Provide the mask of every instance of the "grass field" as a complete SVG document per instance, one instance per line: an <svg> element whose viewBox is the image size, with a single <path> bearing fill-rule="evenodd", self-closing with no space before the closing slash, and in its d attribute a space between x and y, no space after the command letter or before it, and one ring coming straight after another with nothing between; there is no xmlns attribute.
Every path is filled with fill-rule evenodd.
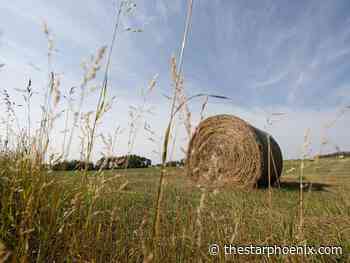
<svg viewBox="0 0 350 263"><path fill-rule="evenodd" d="M3 242L1 255L9 255L9 260L25 262L35 261L44 262L219 262L227 261L244 262L312 262L349 262L350 242L350 159L322 159L318 161L307 161L304 171L304 180L305 184L303 205L304 221L302 231L298 231L299 188L298 175L300 165L298 161L286 161L280 187L273 188L271 204L267 189L259 189L246 191L233 189L228 185L224 188L204 191L187 179L182 168L169 168L166 174L165 194L161 209L161 237L157 245L152 238L152 229L156 194L160 172L158 168L106 171L97 176L92 172L87 174L72 172L39 173L34 177L6 169L6 163L1 179L1 201L0 238ZM224 244L245 245L311 245L315 246L326 245L342 246L343 251L342 255L285 256L249 255L225 255L221 249L217 256L208 255L209 244L218 244L222 249Z"/></svg>

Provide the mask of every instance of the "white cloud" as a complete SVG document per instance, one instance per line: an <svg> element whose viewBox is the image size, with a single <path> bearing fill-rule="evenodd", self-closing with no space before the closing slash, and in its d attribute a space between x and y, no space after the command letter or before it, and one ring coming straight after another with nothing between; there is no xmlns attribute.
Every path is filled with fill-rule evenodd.
<svg viewBox="0 0 350 263"><path fill-rule="evenodd" d="M284 71L279 74L277 74L268 79L267 79L263 81L257 81L254 86L258 88L262 88L270 86L278 83L282 80L287 77L289 73L288 71Z"/></svg>

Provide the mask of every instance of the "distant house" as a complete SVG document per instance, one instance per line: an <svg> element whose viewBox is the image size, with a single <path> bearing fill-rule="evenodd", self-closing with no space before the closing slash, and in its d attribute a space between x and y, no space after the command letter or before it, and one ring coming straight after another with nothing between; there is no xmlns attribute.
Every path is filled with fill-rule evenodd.
<svg viewBox="0 0 350 263"><path fill-rule="evenodd" d="M99 160L97 161L96 166L97 169L112 169L123 168L126 166L127 158L126 156L121 156L123 157L103 157Z"/></svg>
<svg viewBox="0 0 350 263"><path fill-rule="evenodd" d="M340 151L338 152L330 153L326 154L318 155L315 156L315 159L322 158L337 158L342 159L348 157L350 157L350 152L346 151Z"/></svg>
<svg viewBox="0 0 350 263"><path fill-rule="evenodd" d="M135 155L124 155L126 156L115 157L117 156L106 157L102 157L96 164L96 169L111 169L130 168L145 168L151 166L151 160L147 159L147 158Z"/></svg>

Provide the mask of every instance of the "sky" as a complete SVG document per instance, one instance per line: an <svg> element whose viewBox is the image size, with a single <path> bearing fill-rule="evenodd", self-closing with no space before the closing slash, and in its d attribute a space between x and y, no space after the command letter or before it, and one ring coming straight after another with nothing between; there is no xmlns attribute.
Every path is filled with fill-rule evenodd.
<svg viewBox="0 0 350 263"><path fill-rule="evenodd" d="M281 1L265 0L258 1L240 0L194 0L192 22L183 60L184 89L187 96L199 93L210 93L229 97L228 102L210 98L204 116L224 113L237 115L257 127L268 131L279 143L285 158L300 158L306 130L310 129L310 153L315 154L321 151L350 150L350 110L342 111L350 102L350 4L348 0ZM0 65L5 64L0 69L1 90L6 89L15 101L23 104L22 96L15 89L24 88L30 78L36 93L32 113L34 121L39 119L42 100L48 77L48 71L53 70L61 76L61 93L65 95L72 86L79 86L83 75L81 63L103 46L110 44L118 3L111 0L79 0L73 1L13 0L0 3ZM160 138L164 133L170 109L170 102L166 97L172 94L170 60L173 55L177 56L181 45L187 8L187 0L135 0L136 7L132 12L123 14L112 57L108 94L117 98L110 112L105 115L97 133L105 134L120 126L122 131L117 140L116 154L125 154L128 150L128 138L130 123L129 106L140 106L143 102L140 91L148 86L150 81L157 75L157 83L152 94L147 98L146 109L151 108L153 112L143 115L132 152L147 156L155 162L159 162L160 139L156 143L148 139L149 135L143 128L145 119ZM183 158L181 147L186 148L188 139L181 122L176 129L177 142L172 152L172 159ZM50 151L58 152L62 143L63 120L58 120L54 128ZM42 29L45 20L52 35L55 49L50 67L47 60L47 39ZM203 98L190 103L193 127L197 126ZM98 101L95 93L86 99L84 111L92 110ZM73 141L71 158L78 156L80 147L78 137ZM266 119L274 113L285 113L268 126ZM102 144L98 140L93 158L98 158L103 150ZM24 125L25 113L23 109L18 109L20 122ZM100 85L101 73L91 85ZM126 31L127 28L139 29L143 32ZM323 136L328 143L320 147ZM66 107L62 100L60 107ZM336 119L332 126L327 125Z"/></svg>

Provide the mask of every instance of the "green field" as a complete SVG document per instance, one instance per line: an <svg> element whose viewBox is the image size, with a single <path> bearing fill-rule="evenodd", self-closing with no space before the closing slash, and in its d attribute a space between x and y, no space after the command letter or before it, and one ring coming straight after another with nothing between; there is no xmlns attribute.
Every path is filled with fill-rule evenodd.
<svg viewBox="0 0 350 263"><path fill-rule="evenodd" d="M10 255L9 259L25 262L35 261L44 262L198 262L222 262L226 261L245 262L303 262L350 262L350 196L350 159L322 159L318 161L307 161L304 169L303 228L299 229L299 183L300 161L286 161L280 187L273 187L270 203L268 189L236 190L228 185L224 188L205 191L187 179L182 168L169 168L166 174L165 194L161 210L160 240L156 244L152 237L152 231L156 194L160 172L158 168L105 171L101 174L91 172L86 175L75 172L57 172L45 173L32 171L27 173L12 170L4 165L0 187L1 199L0 240L2 240L2 255ZM215 256L208 255L209 244L217 244L222 248L225 244L242 245L311 245L315 246L326 245L343 246L343 255L286 256L248 255L224 255L222 250Z"/></svg>

